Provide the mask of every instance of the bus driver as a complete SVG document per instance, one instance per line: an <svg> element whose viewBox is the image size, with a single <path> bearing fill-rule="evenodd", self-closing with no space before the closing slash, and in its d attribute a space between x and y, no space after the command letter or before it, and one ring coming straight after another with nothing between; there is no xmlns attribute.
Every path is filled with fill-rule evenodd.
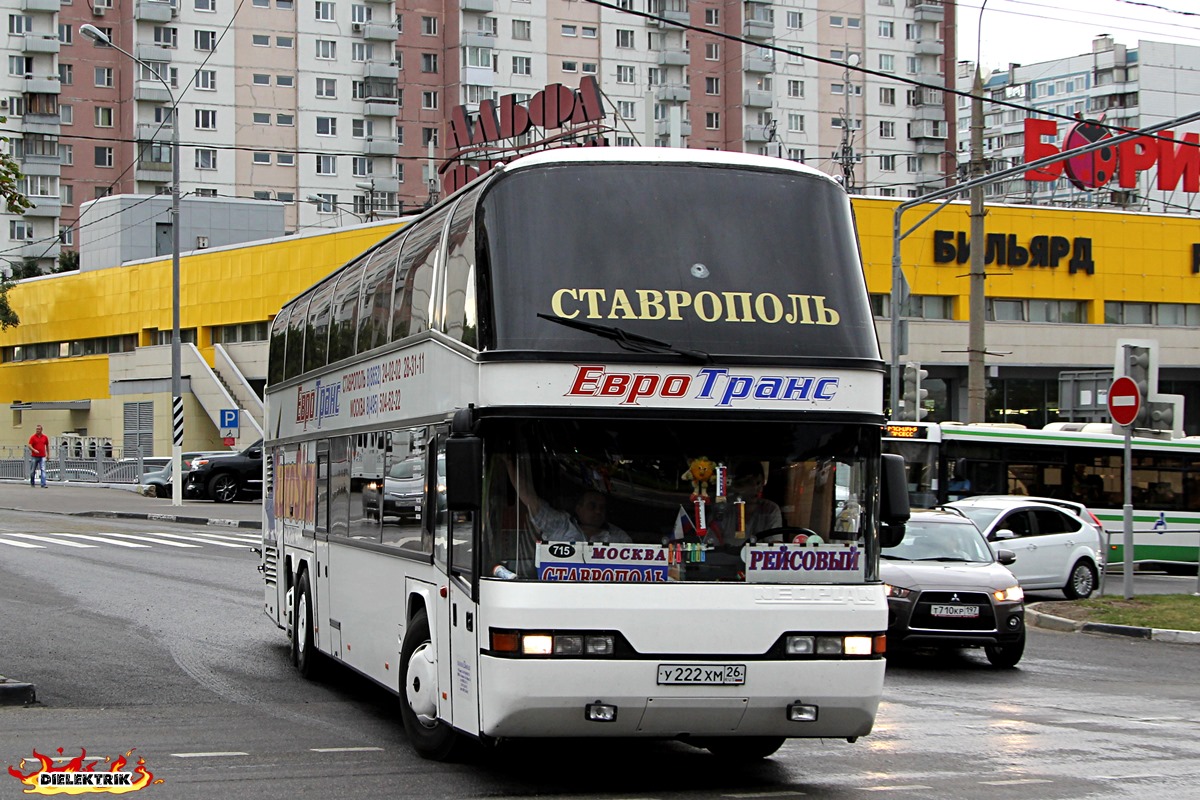
<svg viewBox="0 0 1200 800"><path fill-rule="evenodd" d="M629 543L633 540L623 529L607 522L606 495L594 489L584 489L579 496L572 514L554 508L537 495L531 478L527 476L518 481L516 467L505 457L504 461L511 482L517 490L520 500L527 508L532 523L540 533L541 540L547 542Z"/></svg>

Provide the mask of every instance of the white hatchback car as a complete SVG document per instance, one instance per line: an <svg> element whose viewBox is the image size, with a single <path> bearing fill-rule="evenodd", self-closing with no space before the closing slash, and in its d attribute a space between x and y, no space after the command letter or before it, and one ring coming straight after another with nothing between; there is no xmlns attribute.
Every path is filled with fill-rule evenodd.
<svg viewBox="0 0 1200 800"><path fill-rule="evenodd" d="M1101 531L1094 525L1062 507L1020 496L988 496L967 498L945 504L964 513L982 530L994 550L1000 547L1014 552L1017 561L1008 566L1025 590L1061 590L1068 599L1086 598L1096 590L1103 563L1103 541Z"/></svg>

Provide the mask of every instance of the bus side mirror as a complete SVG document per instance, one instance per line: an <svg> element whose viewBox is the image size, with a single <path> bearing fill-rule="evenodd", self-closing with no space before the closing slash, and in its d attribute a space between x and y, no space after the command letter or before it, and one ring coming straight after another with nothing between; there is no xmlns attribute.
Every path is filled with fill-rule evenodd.
<svg viewBox="0 0 1200 800"><path fill-rule="evenodd" d="M482 464L483 448L482 439L473 435L464 435L450 437L445 443L446 471L446 502L448 511L475 511L480 509L482 493Z"/></svg>
<svg viewBox="0 0 1200 800"><path fill-rule="evenodd" d="M880 543L883 548L895 547L902 542L905 531L905 525L910 517L910 505L905 467L903 457L897 454L882 454L881 461Z"/></svg>

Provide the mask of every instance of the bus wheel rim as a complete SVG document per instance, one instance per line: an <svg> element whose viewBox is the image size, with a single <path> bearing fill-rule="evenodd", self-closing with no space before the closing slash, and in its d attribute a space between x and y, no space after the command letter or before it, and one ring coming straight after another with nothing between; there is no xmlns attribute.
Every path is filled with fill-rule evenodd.
<svg viewBox="0 0 1200 800"><path fill-rule="evenodd" d="M410 658L406 679L406 697L410 707L419 722L425 727L434 727L437 722L437 669L430 643L426 642L415 649Z"/></svg>
<svg viewBox="0 0 1200 800"><path fill-rule="evenodd" d="M307 641L308 616L307 603L307 595L303 594L299 597L295 635L297 642L297 651L302 654L306 651Z"/></svg>

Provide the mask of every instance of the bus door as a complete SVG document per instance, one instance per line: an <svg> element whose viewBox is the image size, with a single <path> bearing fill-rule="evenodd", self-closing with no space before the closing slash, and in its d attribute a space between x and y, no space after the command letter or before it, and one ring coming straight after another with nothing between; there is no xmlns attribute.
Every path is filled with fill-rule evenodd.
<svg viewBox="0 0 1200 800"><path fill-rule="evenodd" d="M434 559L439 570L445 572L449 603L447 612L439 622L448 635L439 638L449 645L449 653L439 653L439 682L442 687L449 687L450 707L448 714L443 708L443 716L460 730L473 734L479 731L478 670L479 638L482 634L478 622L478 606L473 585L476 513L470 512L447 512L445 495L445 431L438 437L437 448L430 448L427 486L429 507L434 510Z"/></svg>
<svg viewBox="0 0 1200 800"><path fill-rule="evenodd" d="M322 439L316 442L314 472L315 480L311 490L315 504L313 518L314 551L313 568L316 575L310 576L313 587L313 613L318 649L337 658L341 658L341 638L340 623L333 619L331 606L329 533L331 460L329 440Z"/></svg>

